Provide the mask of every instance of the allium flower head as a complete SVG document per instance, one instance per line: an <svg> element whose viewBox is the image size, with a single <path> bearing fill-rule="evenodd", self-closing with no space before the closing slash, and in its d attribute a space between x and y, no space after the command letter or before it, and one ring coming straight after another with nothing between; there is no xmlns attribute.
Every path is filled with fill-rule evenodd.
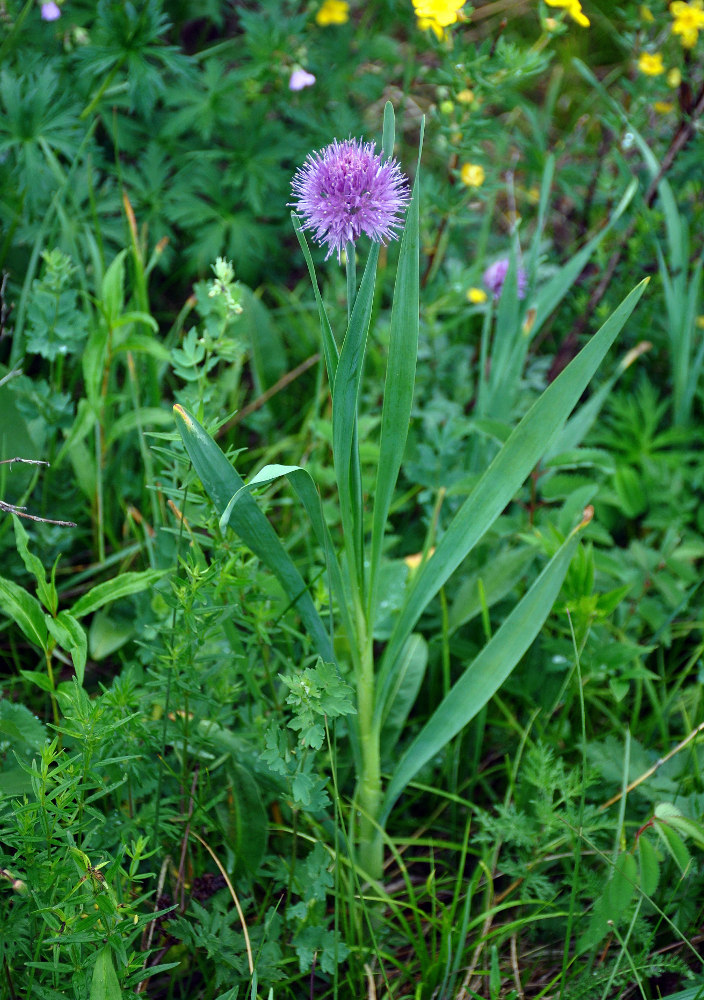
<svg viewBox="0 0 704 1000"><path fill-rule="evenodd" d="M350 139L340 142L336 140L320 151L310 154L292 180L292 192L295 199L291 204L304 220L303 228L312 230L315 241L328 247L327 259L335 251L340 261L343 246L354 241L363 233L379 244L397 236L395 230L402 226L401 213L409 202L408 182L395 159L385 159L375 152L375 144Z"/></svg>
<svg viewBox="0 0 704 1000"><path fill-rule="evenodd" d="M500 298L503 287L509 268L509 262L508 258L502 258L491 265L486 269L482 277L483 282L492 294L496 301ZM525 297L527 285L527 276L525 270L519 266L517 273L518 295L519 300Z"/></svg>
<svg viewBox="0 0 704 1000"><path fill-rule="evenodd" d="M307 87L314 85L316 81L316 76L297 66L292 72L290 77L288 86L291 91L299 91Z"/></svg>
<svg viewBox="0 0 704 1000"><path fill-rule="evenodd" d="M41 18L47 21L54 21L61 17L61 11L57 4L53 2L41 3Z"/></svg>

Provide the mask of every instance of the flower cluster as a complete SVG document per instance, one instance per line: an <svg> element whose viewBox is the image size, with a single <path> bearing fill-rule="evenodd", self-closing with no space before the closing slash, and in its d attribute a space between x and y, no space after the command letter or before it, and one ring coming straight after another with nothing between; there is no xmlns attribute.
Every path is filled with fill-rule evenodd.
<svg viewBox="0 0 704 1000"><path fill-rule="evenodd" d="M508 258L502 258L491 265L486 269L482 277L483 283L492 294L495 301L499 299L504 285L509 268L509 262ZM519 266L517 272L518 299L524 299L527 286L527 276L524 268Z"/></svg>
<svg viewBox="0 0 704 1000"><path fill-rule="evenodd" d="M338 25L345 24L349 18L349 4L344 0L325 0L317 12L315 17L316 23L320 26Z"/></svg>
<svg viewBox="0 0 704 1000"><path fill-rule="evenodd" d="M457 22L460 10L467 0L412 0L415 13L418 21L418 25L421 30L431 29L440 40L445 36L445 28Z"/></svg>
<svg viewBox="0 0 704 1000"><path fill-rule="evenodd" d="M670 12L673 18L672 33L679 36L683 47L689 49L694 47L697 43L699 30L704 29L704 0L691 0L691 2L684 2L684 0L675 0L669 6Z"/></svg>
<svg viewBox="0 0 704 1000"><path fill-rule="evenodd" d="M299 91L307 87L314 85L316 81L316 77L301 67L297 67L293 69L290 77L288 86L290 91Z"/></svg>
<svg viewBox="0 0 704 1000"><path fill-rule="evenodd" d="M292 190L295 201L290 204L304 219L303 229L312 230L315 241L328 247L326 259L335 251L340 262L342 249L349 243L354 243L363 233L379 244L396 237L396 231L402 224L401 214L410 198L408 183L397 162L392 157L385 160L375 152L375 144L350 139L340 142L336 140L320 151L310 154L292 180Z"/></svg>
<svg viewBox="0 0 704 1000"><path fill-rule="evenodd" d="M583 12L580 0L545 0L548 6L552 7L565 9L568 14L575 22L581 26L586 27L590 26L590 21Z"/></svg>

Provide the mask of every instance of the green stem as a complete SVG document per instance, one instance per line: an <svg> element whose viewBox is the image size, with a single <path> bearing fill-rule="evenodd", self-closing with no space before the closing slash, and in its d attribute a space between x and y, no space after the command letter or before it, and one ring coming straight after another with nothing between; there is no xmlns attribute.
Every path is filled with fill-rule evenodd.
<svg viewBox="0 0 704 1000"><path fill-rule="evenodd" d="M356 669L357 683L357 720L360 746L361 766L358 782L357 800L360 812L358 840L358 861L365 874L374 880L379 880L383 873L383 843L378 821L382 799L380 739L380 727L374 722L375 694L375 679L372 635L367 636L367 629L360 603L357 610L358 630L358 650L361 655Z"/></svg>

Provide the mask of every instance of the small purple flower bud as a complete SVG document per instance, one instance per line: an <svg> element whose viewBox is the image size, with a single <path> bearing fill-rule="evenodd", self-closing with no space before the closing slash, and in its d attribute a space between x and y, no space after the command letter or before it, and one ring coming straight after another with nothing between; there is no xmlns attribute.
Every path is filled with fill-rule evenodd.
<svg viewBox="0 0 704 1000"><path fill-rule="evenodd" d="M325 148L308 156L292 180L292 192L297 201L290 203L303 218L303 229L313 230L314 240L329 247L326 259L336 251L339 263L344 245L356 242L362 232L378 244L397 237L395 230L403 226L401 214L410 200L408 182L397 162L392 157L385 160L375 152L375 144L350 139L340 142L335 140Z"/></svg>
<svg viewBox="0 0 704 1000"><path fill-rule="evenodd" d="M59 6L51 0L51 2L43 3L41 5L41 18L46 21L54 21L60 18L61 14Z"/></svg>
<svg viewBox="0 0 704 1000"><path fill-rule="evenodd" d="M316 81L316 77L304 69L299 67L293 70L288 85L290 91L299 91L307 87L314 85Z"/></svg>
<svg viewBox="0 0 704 1000"><path fill-rule="evenodd" d="M509 267L509 262L508 258L502 258L491 265L485 270L482 280L488 290L492 293L495 300L500 298ZM518 298L522 300L525 296L527 285L527 276L525 270L519 266L517 273Z"/></svg>

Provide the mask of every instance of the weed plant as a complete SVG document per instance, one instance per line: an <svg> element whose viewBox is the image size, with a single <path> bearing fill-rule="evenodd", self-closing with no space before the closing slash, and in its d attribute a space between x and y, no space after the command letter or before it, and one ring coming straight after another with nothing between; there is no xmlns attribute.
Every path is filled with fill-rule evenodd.
<svg viewBox="0 0 704 1000"><path fill-rule="evenodd" d="M603 0L476 3L259 0L249 3L6 0L0 21L0 998L112 1000L134 995L205 1000L376 997L397 1000L704 997L702 714L702 216L703 12L698 1L609 4ZM353 228L335 243L325 226L305 230L306 208L291 177L332 141L370 143L409 177L392 226Z"/></svg>

